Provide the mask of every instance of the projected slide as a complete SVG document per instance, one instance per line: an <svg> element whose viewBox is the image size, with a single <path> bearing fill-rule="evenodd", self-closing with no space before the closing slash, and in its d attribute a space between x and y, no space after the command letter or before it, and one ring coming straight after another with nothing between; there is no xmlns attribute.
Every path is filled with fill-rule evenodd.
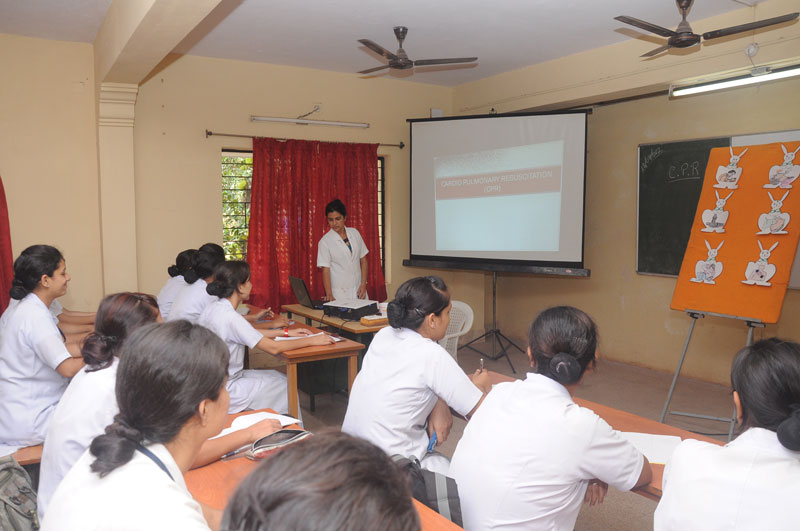
<svg viewBox="0 0 800 531"><path fill-rule="evenodd" d="M548 142L453 155L435 157L433 163L435 186L435 247L437 251L558 251L560 238L562 177L564 141L557 140Z"/></svg>

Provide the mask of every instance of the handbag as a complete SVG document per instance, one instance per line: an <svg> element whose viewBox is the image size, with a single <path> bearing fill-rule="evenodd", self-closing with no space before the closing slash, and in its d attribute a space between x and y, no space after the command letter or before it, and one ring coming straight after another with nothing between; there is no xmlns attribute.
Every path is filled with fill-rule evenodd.
<svg viewBox="0 0 800 531"><path fill-rule="evenodd" d="M407 474L413 497L417 500L459 526L463 526L459 495L456 481L452 478L440 473L427 470L422 468L419 461L415 456L407 457L398 454L391 457L393 461Z"/></svg>
<svg viewBox="0 0 800 531"><path fill-rule="evenodd" d="M30 476L12 455L0 458L0 528L4 531L35 531L39 529L39 524L37 512L37 499L35 491L32 489Z"/></svg>

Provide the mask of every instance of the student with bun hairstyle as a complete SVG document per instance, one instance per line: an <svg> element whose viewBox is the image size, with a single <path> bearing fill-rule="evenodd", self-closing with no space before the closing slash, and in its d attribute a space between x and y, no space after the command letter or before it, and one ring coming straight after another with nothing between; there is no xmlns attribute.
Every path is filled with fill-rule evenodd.
<svg viewBox="0 0 800 531"><path fill-rule="evenodd" d="M791 530L799 528L797 504L800 494L800 347L798 343L769 337L741 350L734 359L731 370L731 382L738 423L744 430L736 439L724 446L693 440L685 440L678 446L666 467L663 479L663 495L655 512L654 527L657 531L670 530Z"/></svg>
<svg viewBox="0 0 800 531"><path fill-rule="evenodd" d="M200 247L195 256L194 266L183 274L184 280L188 285L179 291L176 295L166 318L167 321L185 319L193 323L197 323L199 317L207 305L217 300L206 292L206 288L213 279L213 273L216 266L225 261L224 251L220 245L208 243Z"/></svg>
<svg viewBox="0 0 800 531"><path fill-rule="evenodd" d="M205 530L218 525L220 514L197 503L187 489L183 477L194 461L204 441L220 432L226 421L228 398L225 383L229 355L224 343L206 328L180 320L175 322L150 324L135 330L122 346L117 374L116 391L119 412L103 434L95 438L58 487L47 510L41 530L78 531L163 529Z"/></svg>
<svg viewBox="0 0 800 531"><path fill-rule="evenodd" d="M207 287L208 294L216 300L205 308L198 322L214 332L224 341L230 352L227 388L230 394L230 414L249 409L270 408L280 412L288 412L287 384L285 375L275 370L243 370L245 346L251 349L257 347L271 354L277 354L283 351L315 345L333 344L333 339L326 334L289 341L275 341L276 336L299 337L308 335L307 329L296 329L260 330L253 327L235 308L248 299L252 288L249 265L242 261L228 261L218 265L214 273L214 280Z"/></svg>
<svg viewBox="0 0 800 531"><path fill-rule="evenodd" d="M595 413L574 403L572 395L588 367L594 365L597 342L597 327L588 315L576 308L563 306L544 310L530 326L528 354L534 372L528 374L526 379L496 385L466 428L453 456L450 473L458 484L464 527L472 531L493 529L546 530L572 530L583 500L590 504L601 503L609 484L620 490L629 490L649 482L653 474L645 457Z"/></svg>
<svg viewBox="0 0 800 531"><path fill-rule="evenodd" d="M437 341L443 337L449 323L450 295L443 280L435 276L413 278L402 284L386 310L391 327L384 328L375 335L365 356L362 368L356 378L351 391L342 431L370 441L390 455L398 454L419 459L424 468L447 474L448 459L439 453L427 453L430 438L435 430L440 444L446 440L452 419L449 415L449 407L464 416L472 416L491 387L487 371L477 371L470 377L466 375L453 358Z"/></svg>
<svg viewBox="0 0 800 531"><path fill-rule="evenodd" d="M36 245L26 248L14 262L14 278L10 292L11 298L20 301L9 313L0 336L0 420L0 444L27 446L42 442L50 419L69 379L83 367L83 361L70 355L55 319L48 309L52 302L66 293L69 280L63 256L56 248L48 245Z"/></svg>
<svg viewBox="0 0 800 531"><path fill-rule="evenodd" d="M194 249L188 249L179 253L176 258L175 264L168 268L169 279L158 293L157 297L158 305L162 318L166 320L176 297L188 284L184 278L187 273L193 269L198 250Z"/></svg>
<svg viewBox="0 0 800 531"><path fill-rule="evenodd" d="M250 531L292 529L310 531L415 531L421 528L405 475L381 449L368 442L337 431L327 431L304 440L283 449L268 458L241 483L227 507L223 520L223 529Z"/></svg>

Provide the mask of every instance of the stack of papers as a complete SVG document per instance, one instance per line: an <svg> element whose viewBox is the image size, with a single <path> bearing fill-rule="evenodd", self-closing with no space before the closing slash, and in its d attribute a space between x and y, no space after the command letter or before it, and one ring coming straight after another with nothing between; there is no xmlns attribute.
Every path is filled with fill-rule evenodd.
<svg viewBox="0 0 800 531"><path fill-rule="evenodd" d="M282 427L294 424L300 424L299 420L289 416L266 412L257 412L246 415L242 415L234 419L230 428L225 429L212 439L224 436L237 431L248 428L256 423L266 419L272 419L280 421Z"/></svg>
<svg viewBox="0 0 800 531"><path fill-rule="evenodd" d="M628 432L620 432L622 436L637 448L641 453L645 455L650 463L657 464L667 464L677 446L681 443L681 438L676 436L658 435L644 433Z"/></svg>
<svg viewBox="0 0 800 531"><path fill-rule="evenodd" d="M275 337L274 340L277 341L283 341L296 340L308 338L324 334L324 332L319 332L319 333L302 336L291 336L287 337L283 336ZM335 342L342 341L343 338L336 336L331 335Z"/></svg>

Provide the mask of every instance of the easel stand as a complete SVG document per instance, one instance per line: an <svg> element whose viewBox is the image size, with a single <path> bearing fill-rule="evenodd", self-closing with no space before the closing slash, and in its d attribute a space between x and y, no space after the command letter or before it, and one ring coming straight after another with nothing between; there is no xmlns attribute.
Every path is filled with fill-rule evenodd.
<svg viewBox="0 0 800 531"><path fill-rule="evenodd" d="M472 340L461 348L469 348L483 355L492 360L496 360L504 356L508 362L513 374L517 374L507 352L508 348L512 346L516 348L524 354L526 352L517 345L500 331L497 326L496 317L496 295L497 271L492 271L493 303L493 313L492 328L484 334L479 337ZM491 337L492 341L492 351L491 355L483 352L470 345L479 341L484 340L488 341ZM495 345L500 345L500 352L496 353ZM502 344L504 339L507 343L506 345Z"/></svg>
<svg viewBox="0 0 800 531"><path fill-rule="evenodd" d="M744 320L748 328L747 342L746 345L750 346L752 342L754 328L762 328L766 325L758 319L746 318L708 312L703 312L691 310L686 310L686 312L692 320L691 324L683 350L671 384L665 404L660 418L660 422L664 423L667 414L683 416L728 423L729 424L728 441L731 441L736 422L736 413L735 408L731 417L720 417L691 413L672 411L668 410L679 375L686 356L695 325L698 319L704 318L706 314L742 320Z"/></svg>

